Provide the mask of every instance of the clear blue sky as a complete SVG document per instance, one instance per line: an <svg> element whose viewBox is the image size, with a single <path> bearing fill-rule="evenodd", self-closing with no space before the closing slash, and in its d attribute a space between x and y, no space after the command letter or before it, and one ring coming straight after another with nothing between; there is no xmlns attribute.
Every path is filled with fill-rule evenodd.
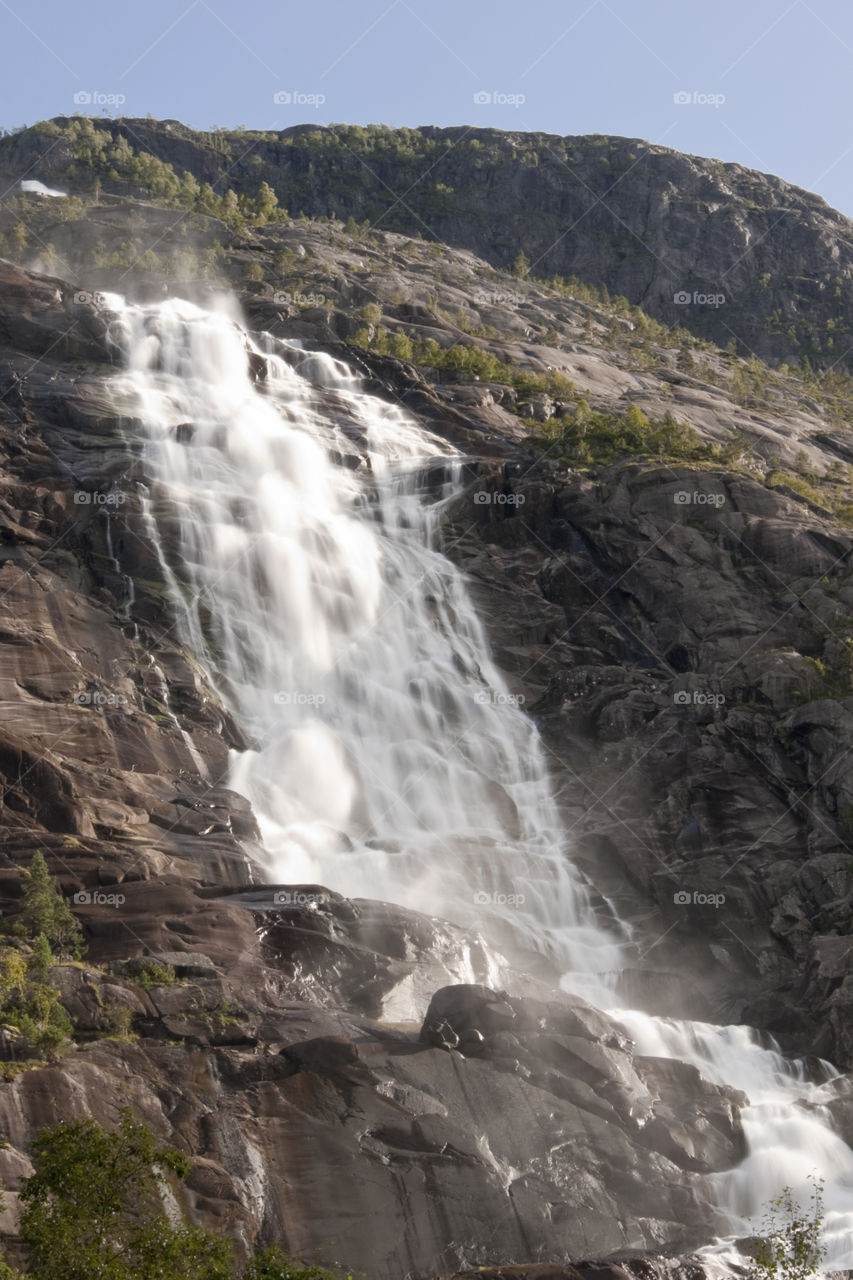
<svg viewBox="0 0 853 1280"><path fill-rule="evenodd" d="M742 162L818 192L846 213L853 216L853 2L847 0L467 0L117 0L0 0L3 59L3 125L8 128L76 110L98 113L106 95L108 113L175 118L199 128L240 125L273 129L304 121L405 124L473 124L565 134L599 132L645 138L691 153ZM679 91L691 100L676 103Z"/></svg>

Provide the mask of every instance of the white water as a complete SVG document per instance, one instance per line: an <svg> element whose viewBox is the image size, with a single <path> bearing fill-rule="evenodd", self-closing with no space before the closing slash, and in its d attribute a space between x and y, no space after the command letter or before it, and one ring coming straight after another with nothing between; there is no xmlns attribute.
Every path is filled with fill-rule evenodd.
<svg viewBox="0 0 853 1280"><path fill-rule="evenodd" d="M272 881L321 883L346 894L395 901L543 952L567 973L563 984L612 1005L610 976L625 964L623 943L596 923L586 886L571 866L535 726L519 709L495 667L460 573L435 545L443 508L462 489L456 452L397 409L364 393L345 365L270 339L262 352L231 319L176 301L135 309L111 297L129 363L122 388L146 431L150 526L173 591L184 636L255 747L233 758L230 785L250 798L262 827ZM749 1028L679 1023L619 1009L640 1052L692 1061L707 1078L745 1090L752 1104L743 1111L750 1155L737 1171L708 1180L708 1199L729 1216L731 1234L750 1234L749 1222L786 1183L801 1193L812 1170L826 1177L828 1262L853 1267L853 1154L833 1131L827 1113L800 1106L821 1103L820 1091L778 1053L760 1047ZM267 377L259 389L248 376L248 351L266 359Z"/></svg>
<svg viewBox="0 0 853 1280"><path fill-rule="evenodd" d="M752 1235L760 1225L769 1201L788 1185L804 1210L808 1207L812 1189L810 1176L824 1176L824 1241L827 1251L825 1263L830 1270L853 1267L853 1153L834 1130L830 1113L825 1108L833 1080L841 1077L828 1063L824 1063L821 1083L808 1082L802 1062L785 1059L777 1047L762 1048L750 1027L715 1025L651 1017L638 1011L611 1010L612 1015L626 1027L640 1054L679 1059L697 1066L705 1080L743 1090L751 1103L741 1113L749 1154L736 1170L709 1178L709 1199L726 1215L732 1236Z"/></svg>

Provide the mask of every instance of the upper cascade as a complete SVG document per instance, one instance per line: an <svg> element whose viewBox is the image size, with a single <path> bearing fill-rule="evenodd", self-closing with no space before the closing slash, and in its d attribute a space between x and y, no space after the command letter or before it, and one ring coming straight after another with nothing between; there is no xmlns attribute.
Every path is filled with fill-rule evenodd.
<svg viewBox="0 0 853 1280"><path fill-rule="evenodd" d="M186 637L254 747L232 759L231 785L250 799L262 825L272 878L326 883L347 894L387 899L498 934L508 932L527 948L544 951L562 971L609 974L622 967L619 943L596 923L588 890L572 869L536 728L495 668L462 575L436 544L441 512L463 489L459 454L399 409L363 392L351 371L335 359L266 338L259 346L230 317L180 302L133 308L112 297L118 338L128 354L120 392L145 426L150 518ZM249 356L263 364L263 382L252 381Z"/></svg>

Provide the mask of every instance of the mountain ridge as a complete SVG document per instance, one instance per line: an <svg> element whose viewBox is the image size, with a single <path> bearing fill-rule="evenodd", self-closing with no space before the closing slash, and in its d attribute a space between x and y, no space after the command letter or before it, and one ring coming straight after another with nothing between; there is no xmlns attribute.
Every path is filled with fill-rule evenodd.
<svg viewBox="0 0 853 1280"><path fill-rule="evenodd" d="M774 363L850 367L853 348L853 223L812 192L740 165L691 156L646 141L601 135L565 136L460 127L419 129L302 124L280 131L197 131L172 121L58 117L0 140L0 178L9 185L27 173L53 184L67 181L75 193L142 194L145 185L126 172L128 149L166 166L178 185L188 173L194 182L250 199L267 183L290 215L363 219L383 229L430 238L476 253L500 269L508 269L522 254L536 277L572 276L626 297L658 320ZM180 194L186 207L200 207L198 193Z"/></svg>

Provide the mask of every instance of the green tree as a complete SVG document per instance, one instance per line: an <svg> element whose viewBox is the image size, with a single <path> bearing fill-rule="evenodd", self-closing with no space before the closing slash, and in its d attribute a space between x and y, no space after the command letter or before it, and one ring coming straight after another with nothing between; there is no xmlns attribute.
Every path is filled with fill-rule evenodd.
<svg viewBox="0 0 853 1280"><path fill-rule="evenodd" d="M29 937L35 938L44 933L49 939L53 926L56 906L57 890L42 851L36 850L29 868L24 870L24 880L21 904L21 918Z"/></svg>
<svg viewBox="0 0 853 1280"><path fill-rule="evenodd" d="M61 896L55 881L49 871L43 854L37 850L28 869L24 870L24 882L21 903L21 921L28 937L36 939L44 935L50 944L60 955L80 956L84 947L82 931L65 898Z"/></svg>
<svg viewBox="0 0 853 1280"><path fill-rule="evenodd" d="M8 1001L26 985L27 969L26 963L22 955L12 947L7 946L0 949L0 1009L4 1009Z"/></svg>
<svg viewBox="0 0 853 1280"><path fill-rule="evenodd" d="M201 188L193 174L185 170L182 175L179 202L182 206L188 209L195 208L200 200L201 192Z"/></svg>
<svg viewBox="0 0 853 1280"><path fill-rule="evenodd" d="M819 1272L827 1251L821 1243L821 1232L823 1220L823 1179L812 1176L809 1203L804 1209L787 1186L771 1201L763 1220L761 1234L755 1249L751 1272L752 1280L809 1280Z"/></svg>
<svg viewBox="0 0 853 1280"><path fill-rule="evenodd" d="M44 933L40 933L34 945L33 954L28 965L29 970L38 982L47 982L53 960L53 955L49 940Z"/></svg>
<svg viewBox="0 0 853 1280"><path fill-rule="evenodd" d="M593 417L591 406L586 398L581 398L576 405L575 410L574 420L581 434L583 434Z"/></svg>
<svg viewBox="0 0 853 1280"><path fill-rule="evenodd" d="M645 413L635 404L630 404L623 417L624 424L633 432L642 432L647 431L650 425L650 421Z"/></svg>
<svg viewBox="0 0 853 1280"><path fill-rule="evenodd" d="M267 182L263 181L260 186L255 203L259 221L265 222L274 216L278 204L278 200L275 191Z"/></svg>
<svg viewBox="0 0 853 1280"><path fill-rule="evenodd" d="M221 201L221 216L227 222L236 223L241 222L239 202L237 195L233 189L229 188L226 192Z"/></svg>
<svg viewBox="0 0 853 1280"><path fill-rule="evenodd" d="M519 278L526 278L529 276L531 267L530 262L523 250L521 250L514 261L512 268L513 275Z"/></svg>
<svg viewBox="0 0 853 1280"><path fill-rule="evenodd" d="M163 1212L162 1193L170 1178L183 1179L191 1167L188 1158L176 1149L160 1144L148 1126L134 1122L129 1110L123 1112L117 1130L108 1131L91 1118L63 1123L43 1129L33 1142L34 1174L22 1183L20 1236L28 1250L31 1280L229 1280L233 1272L230 1244L198 1228L172 1224Z"/></svg>
<svg viewBox="0 0 853 1280"><path fill-rule="evenodd" d="M400 360L412 360L413 350L411 339L404 333L397 332L393 334L391 342L393 355Z"/></svg>
<svg viewBox="0 0 853 1280"><path fill-rule="evenodd" d="M53 934L50 940L57 950L61 958L67 956L78 959L85 951L85 945L82 930L78 922L74 916L66 899L58 897L54 915Z"/></svg>

